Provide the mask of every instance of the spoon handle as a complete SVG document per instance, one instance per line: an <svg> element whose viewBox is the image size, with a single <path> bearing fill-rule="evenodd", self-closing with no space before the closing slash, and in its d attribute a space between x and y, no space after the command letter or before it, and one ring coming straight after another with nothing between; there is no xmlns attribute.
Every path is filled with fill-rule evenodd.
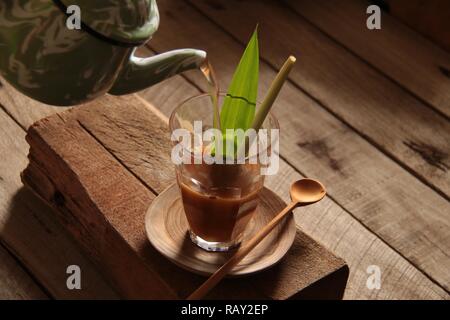
<svg viewBox="0 0 450 320"><path fill-rule="evenodd" d="M223 265L213 274L198 288L186 299L189 300L197 300L201 299L225 277L243 258L267 236L278 224L289 213L295 208L298 203L296 202L292 202L278 214L251 239L243 246Z"/></svg>

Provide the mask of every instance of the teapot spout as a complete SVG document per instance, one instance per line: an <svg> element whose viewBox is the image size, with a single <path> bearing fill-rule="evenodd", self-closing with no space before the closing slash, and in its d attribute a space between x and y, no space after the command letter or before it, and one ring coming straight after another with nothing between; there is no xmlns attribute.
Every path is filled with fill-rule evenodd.
<svg viewBox="0 0 450 320"><path fill-rule="evenodd" d="M121 95L133 93L144 89L182 72L200 67L206 58L206 52L201 50L191 49L179 49L160 54L155 56L144 58L136 57L133 52L128 60L123 67L119 75L109 93L116 95Z"/></svg>

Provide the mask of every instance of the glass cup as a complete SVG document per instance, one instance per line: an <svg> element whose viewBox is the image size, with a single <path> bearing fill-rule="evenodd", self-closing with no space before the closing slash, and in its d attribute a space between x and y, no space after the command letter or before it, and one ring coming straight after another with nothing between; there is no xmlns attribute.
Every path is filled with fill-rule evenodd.
<svg viewBox="0 0 450 320"><path fill-rule="evenodd" d="M258 194L263 189L264 179L263 169L268 167L273 156L273 145L278 146L278 135L279 125L275 117L270 112L265 120L259 132L265 131L262 139L253 137L247 138L247 147L243 152L235 150L234 156L222 156L218 154L216 159L223 159L214 163L205 160L205 154L212 155L211 148L218 145L205 138L213 127L213 107L211 97L208 93L187 99L172 112L169 122L174 147L172 151L172 159L176 165L176 173L177 181L181 194L183 206L189 226L190 239L198 246L208 251L227 251L239 245L244 231L255 212L258 204ZM218 106L222 106L225 95L220 93ZM235 149L239 149L238 145L234 144ZM227 144L225 139L222 147ZM227 148L225 154L229 154Z"/></svg>

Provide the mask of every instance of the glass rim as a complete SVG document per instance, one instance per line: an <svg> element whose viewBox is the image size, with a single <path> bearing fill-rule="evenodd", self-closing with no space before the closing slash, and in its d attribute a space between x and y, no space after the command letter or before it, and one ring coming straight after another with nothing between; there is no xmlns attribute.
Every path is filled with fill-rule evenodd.
<svg viewBox="0 0 450 320"><path fill-rule="evenodd" d="M173 119L177 111L178 110L183 106L189 102L189 101L206 97L210 96L210 94L208 93L200 93L202 94L195 95L188 98L187 98L177 105L169 117L169 128L172 132L173 128L172 127ZM273 129L280 129L279 121L278 121L277 117L273 114L272 110L270 110L267 116L271 118L275 123L275 128ZM218 96L225 96L228 94L227 93L220 91ZM257 101L256 104L257 107L261 105L261 101ZM268 117L266 117L265 122L267 118Z"/></svg>
<svg viewBox="0 0 450 320"><path fill-rule="evenodd" d="M204 92L197 95L191 96L180 103L177 106L171 113L169 120L169 125L170 135L174 130L173 125L174 121L177 111L190 101L206 97L210 97L210 94ZM276 129L280 132L280 128L279 121L273 113L271 109L265 118L264 122L270 118L274 123L274 128L270 129ZM264 150L258 151L256 156L267 150L271 148L275 139L270 139L269 143L265 146ZM192 150L187 149L183 147L183 150L189 153L190 155L195 157L197 154ZM219 90L219 96L224 97L228 94L227 93ZM255 156L248 156L243 157L245 161ZM262 104L257 100L256 105L257 107ZM279 142L279 134L277 138Z"/></svg>

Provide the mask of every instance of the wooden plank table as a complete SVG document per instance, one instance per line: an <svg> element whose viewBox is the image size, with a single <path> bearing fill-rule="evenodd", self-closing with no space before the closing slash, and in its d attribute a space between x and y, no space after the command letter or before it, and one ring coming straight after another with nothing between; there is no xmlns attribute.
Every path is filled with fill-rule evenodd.
<svg viewBox="0 0 450 320"><path fill-rule="evenodd" d="M344 299L449 299L450 281L450 123L450 79L446 70L450 70L450 54L388 16L383 16L382 31L369 32L365 27L365 1L352 0L333 5L328 1L252 1L206 0L192 1L160 0L161 26L144 55L180 47L197 47L207 50L222 83L228 83L247 39L256 23L260 22L261 56L261 95L265 92L284 58L290 54L298 55L298 64L273 109L281 124L281 165L279 174L268 179L267 186L287 201L289 183L303 176L318 178L326 184L330 196L316 206L295 211L296 222L300 228L346 261L351 269ZM49 208L21 185L19 174L27 165L28 146L24 139L27 128L35 121L65 109L43 105L20 94L3 81L0 90L0 155L0 241L0 298L118 298L117 294L63 228ZM157 107L154 112L165 118L181 100L205 90L205 82L198 73L189 72L148 89L134 96ZM82 266L83 290L68 290L66 286L66 267L73 264ZM379 266L382 273L381 289L367 289L367 268L372 265ZM240 23L229 23L232 18Z"/></svg>

